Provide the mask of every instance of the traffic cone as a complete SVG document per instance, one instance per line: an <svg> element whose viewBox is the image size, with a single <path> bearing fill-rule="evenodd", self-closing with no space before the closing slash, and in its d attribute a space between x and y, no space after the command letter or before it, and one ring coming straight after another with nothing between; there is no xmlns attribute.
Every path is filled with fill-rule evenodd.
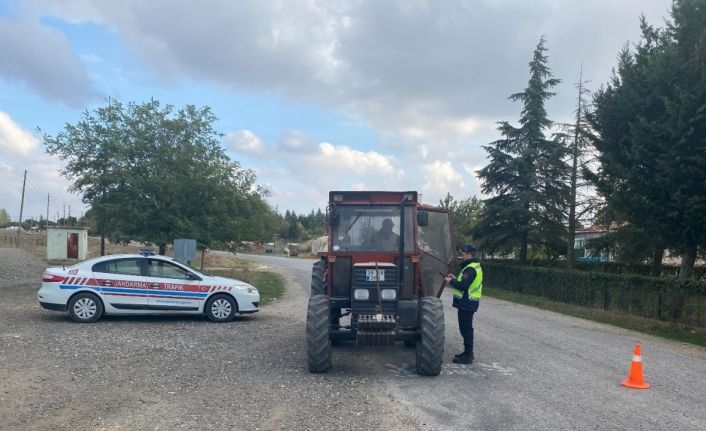
<svg viewBox="0 0 706 431"><path fill-rule="evenodd" d="M640 345L638 342L634 349L634 353L627 379L621 382L622 385L627 387L637 389L645 389L650 388L651 385L647 382L643 380L643 372L641 350Z"/></svg>

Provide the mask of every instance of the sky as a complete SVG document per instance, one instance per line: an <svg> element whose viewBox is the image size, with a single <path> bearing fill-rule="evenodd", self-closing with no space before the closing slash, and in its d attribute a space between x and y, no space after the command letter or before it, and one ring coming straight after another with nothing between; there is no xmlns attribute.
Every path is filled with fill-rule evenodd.
<svg viewBox="0 0 706 431"><path fill-rule="evenodd" d="M218 118L216 128L224 134L222 144L230 158L257 173L257 183L271 191L269 202L282 213L288 209L299 213L325 207L329 190L418 190L426 203L436 203L449 192L458 200L481 194L481 184L474 173L488 162L482 146L500 138L497 121L518 122L522 107L507 97L526 88L529 77L528 63L541 36L545 36L549 65L555 78L563 80L546 106L550 120L570 123L576 100L575 86L581 69L591 91L608 81L620 49L640 40L639 18L642 13L652 25L663 26L671 0L272 0L204 0L199 2L176 0L0 0L0 205L16 221L20 211L23 175L27 171L23 219L46 216L48 194L50 220L69 214L79 216L87 209L80 197L67 191L71 183L62 174L63 161L46 154L39 130L53 136L80 118L82 112L104 105L107 98L140 103L154 98L164 104L210 106Z"/></svg>

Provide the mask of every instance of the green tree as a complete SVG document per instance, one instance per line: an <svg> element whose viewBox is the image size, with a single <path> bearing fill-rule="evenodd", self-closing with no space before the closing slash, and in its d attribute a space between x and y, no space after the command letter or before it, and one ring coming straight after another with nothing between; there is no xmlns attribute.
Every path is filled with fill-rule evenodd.
<svg viewBox="0 0 706 431"><path fill-rule="evenodd" d="M11 221L11 219L8 213L4 208L0 208L0 227L6 227L10 225Z"/></svg>
<svg viewBox="0 0 706 431"><path fill-rule="evenodd" d="M465 244L472 244L476 242L473 232L482 217L484 204L483 201L475 196L470 197L464 200L456 201L449 192L440 202L440 207L450 212L452 225L454 230L455 241L458 246Z"/></svg>
<svg viewBox="0 0 706 431"><path fill-rule="evenodd" d="M263 206L264 191L255 186L255 174L228 158L220 144L221 134L214 129L215 116L208 107L199 108L189 105L176 111L170 104L163 107L155 100L140 104L130 103L126 106L114 100L109 100L108 104L84 115L76 124L67 124L57 136L43 135L47 151L67 162L63 174L72 181L72 190L81 193L84 202L90 205L98 230L114 241L137 240L159 245L161 254L174 238L195 238L199 247L204 249L217 243L239 238L247 222L257 217Z"/></svg>
<svg viewBox="0 0 706 431"><path fill-rule="evenodd" d="M666 246L683 253L680 279L690 278L699 245L706 245L706 225L703 221L706 208L706 102L706 2L702 0L677 0L672 4L671 19L663 30L649 26L643 16L641 21L642 39L634 49L624 48L619 57L618 66L610 82L594 96L595 109L590 118L596 133L593 143L597 151L600 168L593 179L608 206L624 216L631 224L658 240L658 247Z"/></svg>
<svg viewBox="0 0 706 431"><path fill-rule="evenodd" d="M520 261L526 261L530 244L537 249L544 248L554 253L565 248L564 212L568 195L566 180L568 168L564 160L568 150L556 139L548 139L546 135L553 124L548 118L544 105L546 100L555 94L549 90L561 81L552 77L547 61L545 40L542 36L530 62L530 76L528 87L523 91L510 96L510 100L522 102L523 106L518 128L507 122L500 122L498 129L504 138L483 147L488 151L490 163L479 171L478 175L482 182L482 192L492 196L484 201L485 207L480 223L474 230L474 235L481 239L481 245L490 252L510 250L518 245Z"/></svg>

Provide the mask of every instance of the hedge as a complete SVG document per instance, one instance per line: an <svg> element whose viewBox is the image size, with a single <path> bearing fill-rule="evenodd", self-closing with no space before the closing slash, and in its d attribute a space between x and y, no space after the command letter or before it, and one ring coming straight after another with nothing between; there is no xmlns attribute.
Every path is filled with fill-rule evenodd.
<svg viewBox="0 0 706 431"><path fill-rule="evenodd" d="M643 264L635 264L631 265L615 262L601 262L577 261L574 265L574 270L585 271L591 271L614 274L631 274L647 276L651 276L651 265ZM543 267L561 269L566 269L566 262L558 260L548 260L528 260L525 265L536 267ZM667 265L662 265L661 277L666 278L677 278L680 270L679 266ZM692 279L699 281L706 281L706 266L694 266L692 274ZM493 260L504 263L520 265L520 262L516 260Z"/></svg>
<svg viewBox="0 0 706 431"><path fill-rule="evenodd" d="M484 287L491 289L500 289L544 297L560 302L625 313L692 326L706 327L706 283L694 281L682 282L671 279L649 277L626 274L616 274L526 266L500 261L487 261L482 263L484 271Z"/></svg>

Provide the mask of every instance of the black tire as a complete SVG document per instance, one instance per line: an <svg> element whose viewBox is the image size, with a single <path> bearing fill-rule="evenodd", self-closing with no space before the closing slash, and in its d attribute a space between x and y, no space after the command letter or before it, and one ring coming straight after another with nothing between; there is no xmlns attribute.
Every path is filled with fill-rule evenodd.
<svg viewBox="0 0 706 431"><path fill-rule="evenodd" d="M324 283L324 276L326 269L327 261L322 259L313 264L312 272L311 289L311 296L318 295L326 295L326 287Z"/></svg>
<svg viewBox="0 0 706 431"><path fill-rule="evenodd" d="M443 305L440 299L433 297L423 297L420 302L420 328L421 338L416 345L416 366L418 374L429 376L436 376L440 374L442 365L445 341L445 333Z"/></svg>
<svg viewBox="0 0 706 431"><path fill-rule="evenodd" d="M92 323L100 319L104 313L104 308L101 300L95 294L84 292L85 293L80 293L71 298L68 304L68 311L72 320L79 323Z"/></svg>
<svg viewBox="0 0 706 431"><path fill-rule="evenodd" d="M308 363L309 371L313 373L321 373L326 372L331 368L332 355L331 342L329 338L330 328L330 301L328 297L324 295L313 295L309 300L308 307L306 329Z"/></svg>
<svg viewBox="0 0 706 431"><path fill-rule="evenodd" d="M236 301L231 296L224 294L216 294L209 298L206 303L204 311L209 320L213 322L220 323L230 322L234 319L238 309Z"/></svg>
<svg viewBox="0 0 706 431"><path fill-rule="evenodd" d="M403 343L405 348L409 348L416 347L416 343L412 341L404 340Z"/></svg>

